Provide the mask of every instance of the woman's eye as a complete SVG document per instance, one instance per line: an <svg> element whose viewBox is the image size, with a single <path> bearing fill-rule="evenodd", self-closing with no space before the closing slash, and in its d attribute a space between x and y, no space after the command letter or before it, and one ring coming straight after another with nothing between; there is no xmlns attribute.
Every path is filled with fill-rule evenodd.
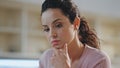
<svg viewBox="0 0 120 68"><path fill-rule="evenodd" d="M60 28L63 26L63 25L59 23L60 24L56 24L55 27Z"/></svg>
<svg viewBox="0 0 120 68"><path fill-rule="evenodd" d="M46 32L50 31L49 30L49 28L44 28L43 30Z"/></svg>

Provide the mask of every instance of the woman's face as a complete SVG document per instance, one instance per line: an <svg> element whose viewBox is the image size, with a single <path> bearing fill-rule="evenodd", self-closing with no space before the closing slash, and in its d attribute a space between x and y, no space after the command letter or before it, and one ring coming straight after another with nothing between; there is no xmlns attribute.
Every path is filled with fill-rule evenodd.
<svg viewBox="0 0 120 68"><path fill-rule="evenodd" d="M65 43L67 43L69 45L71 43L75 36L75 29L73 24L71 24L68 18L67 16L66 18L65 14L64 16L60 9L50 9L46 10L45 12L43 12L41 17L43 17L41 19L43 28L45 35L50 43L52 47L59 49L62 48Z"/></svg>

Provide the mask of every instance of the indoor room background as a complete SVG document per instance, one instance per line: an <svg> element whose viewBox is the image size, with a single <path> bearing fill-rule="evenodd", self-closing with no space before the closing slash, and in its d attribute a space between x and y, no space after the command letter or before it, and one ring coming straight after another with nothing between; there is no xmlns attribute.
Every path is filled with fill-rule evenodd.
<svg viewBox="0 0 120 68"><path fill-rule="evenodd" d="M41 55L44 51L50 47L50 46L45 37L41 28L40 13L41 5L44 0L0 0L0 59L17 59L32 60L36 60L37 65L37 67L39 62L38 61ZM120 60L120 19L120 0L79 0L73 0L78 6L80 10L81 16L86 18L90 25L95 28L95 29L100 40L101 49L107 53L109 55L112 62L112 68L119 68ZM0 64L1 63L3 62L0 60Z"/></svg>

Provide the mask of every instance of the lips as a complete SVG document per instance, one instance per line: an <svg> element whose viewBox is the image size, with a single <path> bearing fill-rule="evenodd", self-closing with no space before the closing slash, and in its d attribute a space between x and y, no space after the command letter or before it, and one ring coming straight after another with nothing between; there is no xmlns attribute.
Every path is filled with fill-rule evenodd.
<svg viewBox="0 0 120 68"><path fill-rule="evenodd" d="M60 40L54 40L51 42L53 47L58 45L59 41Z"/></svg>

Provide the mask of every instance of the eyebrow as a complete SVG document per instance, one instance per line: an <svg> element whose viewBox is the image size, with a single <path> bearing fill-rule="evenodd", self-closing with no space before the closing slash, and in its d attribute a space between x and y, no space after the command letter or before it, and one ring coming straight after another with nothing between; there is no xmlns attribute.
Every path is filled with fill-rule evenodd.
<svg viewBox="0 0 120 68"><path fill-rule="evenodd" d="M53 24L59 20L63 20L62 19L58 19L60 18L56 19L51 23ZM48 26L46 25L41 25L44 26Z"/></svg>
<svg viewBox="0 0 120 68"><path fill-rule="evenodd" d="M53 21L52 24L53 24L59 20L60 20L62 19L57 19Z"/></svg>

